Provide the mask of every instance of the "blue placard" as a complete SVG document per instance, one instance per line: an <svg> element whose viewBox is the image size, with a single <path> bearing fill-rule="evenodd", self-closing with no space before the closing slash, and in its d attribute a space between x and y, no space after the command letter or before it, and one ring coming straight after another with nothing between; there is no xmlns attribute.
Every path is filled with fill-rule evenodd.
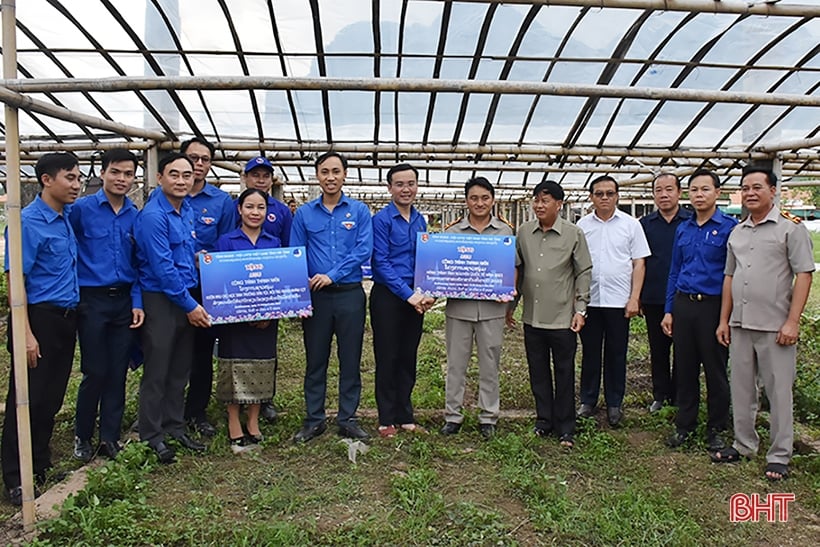
<svg viewBox="0 0 820 547"><path fill-rule="evenodd" d="M515 236L502 236L440 233L418 233L417 240L414 284L415 290L431 296L440 297L504 301L509 301L514 298Z"/></svg>
<svg viewBox="0 0 820 547"><path fill-rule="evenodd" d="M241 251L200 253L200 270L203 305L211 317L212 324L219 324L276 319L287 317L307 317L312 315L312 306L308 282L305 247L279 248Z"/></svg>

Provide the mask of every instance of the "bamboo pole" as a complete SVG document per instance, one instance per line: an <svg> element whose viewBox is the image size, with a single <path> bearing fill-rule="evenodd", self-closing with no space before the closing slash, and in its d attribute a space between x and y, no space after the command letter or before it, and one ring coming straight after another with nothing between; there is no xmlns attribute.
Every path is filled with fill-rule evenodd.
<svg viewBox="0 0 820 547"><path fill-rule="evenodd" d="M6 157L8 184L7 212L9 267L9 301L11 309L11 322L19 459L23 503L22 504L23 528L26 533L33 529L36 516L35 512L28 373L25 336L26 312L22 259L20 171L18 154L19 130L17 109L11 105L5 105L6 138L9 144ZM16 36L16 0L2 0L2 11L3 76L7 78L17 76Z"/></svg>
<svg viewBox="0 0 820 547"><path fill-rule="evenodd" d="M820 6L785 3L781 4L774 0L767 2L728 0L575 0L462 0L466 2L486 4L500 4L558 6L576 6L580 7L591 6L603 9L631 9L665 11L678 11L698 13L717 13L763 15L769 17L783 16L802 17L820 17Z"/></svg>
<svg viewBox="0 0 820 547"><path fill-rule="evenodd" d="M694 102L705 102L795 106L820 106L820 96L811 95L672 88L657 88L586 84L574 84L532 81L389 78L274 77L268 76L195 76L149 77L95 78L23 79L0 81L0 101L5 102L10 95L19 102L20 93L47 92L103 92L145 90L302 90L337 91L381 91L496 94L519 95L546 95L643 99ZM59 116L69 122L73 119Z"/></svg>
<svg viewBox="0 0 820 547"><path fill-rule="evenodd" d="M167 136L161 132L143 129L77 112L39 100L33 99L4 87L0 83L0 102L28 112L35 112L66 121L89 127L111 131L117 134L149 139L163 139ZM3 81L15 81L7 79Z"/></svg>

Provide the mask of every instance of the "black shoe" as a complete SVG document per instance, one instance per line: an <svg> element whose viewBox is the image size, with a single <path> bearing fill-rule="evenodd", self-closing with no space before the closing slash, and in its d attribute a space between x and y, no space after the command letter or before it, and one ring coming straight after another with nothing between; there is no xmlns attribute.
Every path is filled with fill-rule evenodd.
<svg viewBox="0 0 820 547"><path fill-rule="evenodd" d="M49 467L47 470L35 473L34 478L35 482L35 486L43 486L49 479L53 483L58 483L63 481L68 475L68 473L64 471L57 472L53 471L53 467Z"/></svg>
<svg viewBox="0 0 820 547"><path fill-rule="evenodd" d="M661 410L662 409L664 404L663 401L658 400L654 400L649 407L649 412L651 413L655 413Z"/></svg>
<svg viewBox="0 0 820 547"><path fill-rule="evenodd" d="M338 435L344 437L354 439L365 440L370 438L370 435L354 421L352 421L345 424L339 424L338 429Z"/></svg>
<svg viewBox="0 0 820 547"><path fill-rule="evenodd" d="M550 434L550 430L543 428L544 427L535 426L533 430L534 434L539 437L544 438L548 437Z"/></svg>
<svg viewBox="0 0 820 547"><path fill-rule="evenodd" d="M101 456L112 460L116 458L117 454L123 450L123 446L117 441L100 441L97 450L97 454Z"/></svg>
<svg viewBox="0 0 820 547"><path fill-rule="evenodd" d="M259 448L257 443L247 436L243 436L236 439L229 439L230 447L233 454L242 454L242 453L257 449Z"/></svg>
<svg viewBox="0 0 820 547"><path fill-rule="evenodd" d="M482 436L486 440L490 440L495 436L496 430L496 426L493 424L479 424L479 430Z"/></svg>
<svg viewBox="0 0 820 547"><path fill-rule="evenodd" d="M721 436L721 432L716 430L710 430L707 434L707 450L712 453L718 452L726 448L726 444Z"/></svg>
<svg viewBox="0 0 820 547"><path fill-rule="evenodd" d="M611 427L619 427L623 417L623 413L620 407L608 407L607 412L608 422Z"/></svg>
<svg viewBox="0 0 820 547"><path fill-rule="evenodd" d="M585 404L581 404L576 413L577 417L582 418L590 418L594 415L596 411L596 407L593 405Z"/></svg>
<svg viewBox="0 0 820 547"><path fill-rule="evenodd" d="M172 438L183 447L196 452L204 452L207 446L193 439L186 433L181 434Z"/></svg>
<svg viewBox="0 0 820 547"><path fill-rule="evenodd" d="M270 423L275 423L278 417L278 413L274 407L272 403L262 403L260 409L260 416L265 420Z"/></svg>
<svg viewBox="0 0 820 547"><path fill-rule="evenodd" d="M157 454L159 462L162 464L169 464L175 462L175 451L170 447L163 441L159 441L157 444L149 445L153 451Z"/></svg>
<svg viewBox="0 0 820 547"><path fill-rule="evenodd" d="M677 448L687 443L689 439L691 434L685 431L677 431L667 439L666 444L669 448Z"/></svg>
<svg viewBox="0 0 820 547"><path fill-rule="evenodd" d="M18 486L16 487L7 489L7 495L9 500L12 505L17 506L22 506L23 496L22 490L22 486ZM34 497L37 498L41 495L40 491L35 486L34 491Z"/></svg>
<svg viewBox="0 0 820 547"><path fill-rule="evenodd" d="M461 427L461 423L447 421L440 431L441 435L453 435L459 432Z"/></svg>
<svg viewBox="0 0 820 547"><path fill-rule="evenodd" d="M317 437L325 432L327 427L326 422L323 421L318 424L313 426L304 425L294 436L292 440L296 443L305 443Z"/></svg>
<svg viewBox="0 0 820 547"><path fill-rule="evenodd" d="M215 436L217 432L216 428L211 424L204 418L191 418L189 421L189 428L194 432L204 437L211 438Z"/></svg>
<svg viewBox="0 0 820 547"><path fill-rule="evenodd" d="M83 440L75 436L73 454L74 459L87 463L93 459L94 455L94 450L89 440Z"/></svg>

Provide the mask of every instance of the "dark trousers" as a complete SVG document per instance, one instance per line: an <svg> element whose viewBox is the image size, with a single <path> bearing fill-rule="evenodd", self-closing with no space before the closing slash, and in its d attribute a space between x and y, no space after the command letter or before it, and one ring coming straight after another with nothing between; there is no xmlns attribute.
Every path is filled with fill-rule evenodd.
<svg viewBox="0 0 820 547"><path fill-rule="evenodd" d="M303 321L303 333L306 355L306 369L304 383L306 410L305 425L312 427L326 420L325 403L327 384L327 373L333 336L336 336L339 365L339 410L336 423L345 424L354 419L360 399L361 389L360 367L366 308L366 298L361 285L343 290L329 287L312 293L313 315Z"/></svg>
<svg viewBox="0 0 820 547"><path fill-rule="evenodd" d="M177 436L185 432L184 407L185 387L189 378L195 329L188 321L186 313L179 307L171 302L163 293L145 292L143 296L144 309L146 317L142 330L142 343L144 355L144 366L140 389L139 422L140 439L152 444L162 441L166 435Z"/></svg>
<svg viewBox="0 0 820 547"><path fill-rule="evenodd" d="M577 334L569 329L543 329L524 324L524 342L529 369L531 389L535 400L536 414L536 427L549 431L554 431L556 435L573 434L575 427L574 395L575 391L574 361L577 344ZM554 369L554 376L550 364L551 356Z"/></svg>
<svg viewBox="0 0 820 547"><path fill-rule="evenodd" d="M647 327L648 338L650 349L651 370L653 389L653 401L667 401L674 404L676 392L676 357L671 353L672 343L672 338L663 333L660 324L664 315L664 305L644 304L643 309ZM670 368L670 355L671 357L671 371Z"/></svg>
<svg viewBox="0 0 820 547"><path fill-rule="evenodd" d="M195 419L199 420L206 419L206 412L212 391L214 366L213 361L214 346L216 338L212 328L195 328L191 366L187 395L185 401L184 418L189 419ZM190 290L191 294L198 303L202 304L201 288L197 287Z"/></svg>
<svg viewBox="0 0 820 547"><path fill-rule="evenodd" d="M604 396L607 407L620 407L624 398L626 382L626 359L629 330L629 319L625 317L623 308L589 307L585 324L580 333L583 348L580 393L580 403L597 406L603 367Z"/></svg>
<svg viewBox="0 0 820 547"><path fill-rule="evenodd" d="M678 294L675 298L673 310L673 332L674 350L677 357L677 398L678 411L676 421L677 430L683 432L691 432L696 429L700 399L700 367L702 363L706 379L707 393L707 430L722 431L726 429L729 421L729 407L730 395L727 371L728 349L718 343L715 334L719 321L720 311L720 299L716 297L698 302L690 300L687 296Z"/></svg>
<svg viewBox="0 0 820 547"><path fill-rule="evenodd" d="M81 354L81 369L83 376L78 392L75 419L75 435L81 439L91 441L99 409L100 439L104 441L119 441L122 418L125 404L125 382L133 339L135 331L130 328L132 321L132 305L129 286L116 289L94 288L82 288L80 292L80 303L78 307L78 329Z"/></svg>
<svg viewBox="0 0 820 547"><path fill-rule="evenodd" d="M386 286L374 284L370 294L370 313L375 361L375 392L380 425L410 424L415 422L411 398L416 379L416 366L418 346L421 340L423 317L415 308L394 294Z"/></svg>
<svg viewBox="0 0 820 547"><path fill-rule="evenodd" d="M38 341L41 355L36 368L28 368L29 405L33 467L35 475L41 476L52 466L50 444L56 416L62 405L73 362L76 336L76 312L60 312L54 306L33 304L28 306L29 325ZM21 484L19 460L15 385L12 358L12 363L1 442L3 479L6 488L15 488ZM11 353L11 321L9 321L9 340L8 347Z"/></svg>

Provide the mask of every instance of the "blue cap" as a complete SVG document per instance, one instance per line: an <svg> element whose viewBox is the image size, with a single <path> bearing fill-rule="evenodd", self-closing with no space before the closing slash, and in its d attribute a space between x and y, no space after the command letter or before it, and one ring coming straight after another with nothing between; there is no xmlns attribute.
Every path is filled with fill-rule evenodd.
<svg viewBox="0 0 820 547"><path fill-rule="evenodd" d="M243 172L247 173L255 168L260 166L265 167L272 172L274 169L271 163L266 157L262 156L258 156L249 160L246 164Z"/></svg>

